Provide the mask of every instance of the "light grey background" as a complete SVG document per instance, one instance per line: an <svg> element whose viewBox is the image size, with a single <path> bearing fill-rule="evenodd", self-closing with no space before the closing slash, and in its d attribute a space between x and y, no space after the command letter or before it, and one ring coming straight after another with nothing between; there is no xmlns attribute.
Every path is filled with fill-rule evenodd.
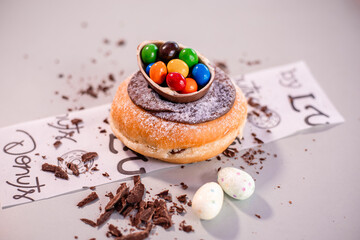
<svg viewBox="0 0 360 240"><path fill-rule="evenodd" d="M279 157L265 163L265 167L256 178L257 187L255 195L249 200L241 202L226 197L220 216L211 221L200 221L190 212L183 218L195 227L195 233L186 234L177 230L179 219L175 217L176 227L167 232L157 228L153 239L274 239L360 239L360 233L360 173L359 145L360 141L360 78L360 2L354 0L282 1L98 1L20 1L0 0L0 127L66 112L69 107L90 107L111 102L117 87L112 88L108 96L100 95L98 99L79 97L78 90L89 82L98 82L109 73L115 73L117 82L137 69L135 54L137 43L147 39L175 40L197 49L210 59L226 61L232 76L305 59L315 77L334 104L346 119L345 123L326 131L289 137L266 146L269 152L276 153ZM80 239L105 238L106 226L97 231L77 220L82 217L96 219L99 202L79 211L74 205L89 192L82 191L71 194L7 209L0 211L0 239L50 239L73 239L76 234ZM174 196L186 193L191 197L199 186L206 182L215 180L217 167L231 164L205 162L144 175L143 182L156 191L184 181L190 186L186 192L177 187L169 187ZM118 182L96 188L102 198L106 191L112 191L117 188ZM77 101L65 101L55 94L55 90L69 96ZM116 47L114 43L122 38L126 40L125 47ZM247 66L244 61L260 60L262 64ZM57 78L60 73L74 76L71 80ZM122 221L113 216L111 222L120 225ZM111 41L111 45L102 44L105 37ZM260 214L263 218L257 219L253 214ZM106 51L111 51L111 55L106 57ZM121 79L119 72L123 70L124 74ZM92 63L91 59L96 59L96 64Z"/></svg>

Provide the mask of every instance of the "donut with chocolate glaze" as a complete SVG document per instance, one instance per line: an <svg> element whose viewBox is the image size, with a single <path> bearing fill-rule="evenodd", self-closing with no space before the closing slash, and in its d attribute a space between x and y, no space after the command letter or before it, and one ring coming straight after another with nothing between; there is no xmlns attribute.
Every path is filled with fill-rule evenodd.
<svg viewBox="0 0 360 240"><path fill-rule="evenodd" d="M240 88L233 86L235 90L235 99L231 103L231 108L221 116L214 119L197 123L187 123L168 120L160 117L148 110L146 110L135 104L131 99L128 92L128 86L131 80L137 73L134 74L121 83L115 95L111 108L109 120L110 125L116 137L124 143L129 148L143 155L168 162L181 164L202 161L213 157L223 152L234 140L237 136L242 137L243 130L247 116L247 102ZM222 73L218 68L215 71ZM217 78L215 74L215 82ZM228 94L224 91L223 94ZM157 93L153 92L156 96ZM201 110L206 111L206 109Z"/></svg>

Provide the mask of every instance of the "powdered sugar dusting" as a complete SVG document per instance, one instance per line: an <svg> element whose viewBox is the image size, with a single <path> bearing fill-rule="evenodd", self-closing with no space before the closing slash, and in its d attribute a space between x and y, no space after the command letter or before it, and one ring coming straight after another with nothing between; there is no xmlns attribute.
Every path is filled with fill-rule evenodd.
<svg viewBox="0 0 360 240"><path fill-rule="evenodd" d="M166 100L159 96L154 90L150 88L147 82L140 71L133 75L128 86L128 94L133 102L140 107L146 110L153 115L166 120L182 123L195 124L206 122L216 119L226 114L230 110L234 103L236 95L235 88L227 75L219 68L215 68L215 79L208 92L204 97L196 101L188 103L174 103Z"/></svg>

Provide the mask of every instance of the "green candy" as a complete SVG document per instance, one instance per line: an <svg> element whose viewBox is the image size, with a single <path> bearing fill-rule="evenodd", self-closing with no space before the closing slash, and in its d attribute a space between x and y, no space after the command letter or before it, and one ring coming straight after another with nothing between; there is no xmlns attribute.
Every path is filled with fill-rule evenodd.
<svg viewBox="0 0 360 240"><path fill-rule="evenodd" d="M185 48L181 50L179 54L179 59L183 60L188 66L190 68L198 63L198 56L194 49L189 48Z"/></svg>
<svg viewBox="0 0 360 240"><path fill-rule="evenodd" d="M157 57L158 47L154 44L148 44L144 46L141 52L141 58L144 63L147 64L155 62Z"/></svg>

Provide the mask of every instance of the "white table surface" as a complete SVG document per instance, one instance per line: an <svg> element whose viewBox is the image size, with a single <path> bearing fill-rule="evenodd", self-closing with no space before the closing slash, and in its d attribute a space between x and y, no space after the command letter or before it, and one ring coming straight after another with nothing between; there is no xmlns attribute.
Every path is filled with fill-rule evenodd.
<svg viewBox="0 0 360 240"><path fill-rule="evenodd" d="M76 98L81 76L95 82L111 73L115 74L118 84L121 80L118 73L123 70L125 76L137 69L135 54L137 43L147 39L159 39L174 40L198 49L212 60L226 61L232 76L301 60L305 60L319 83L346 120L343 124L326 131L297 135L266 145L266 150L279 156L266 162L260 174L256 176L257 189L253 197L246 201L235 201L226 196L221 214L212 221L199 221L190 211L182 218L174 217L177 226L167 231L157 227L150 239L255 239L360 239L360 159L359 155L360 135L360 2L355 0L256 1L50 1L22 1L0 0L0 127L63 113L69 108L84 106L88 108L111 102L116 89L112 88L108 96L101 95L98 99L82 96L75 102L63 100L53 92L57 91ZM75 234L81 239L105 239L106 226L96 230L78 221L82 217L97 218L99 202L80 210L75 207L76 203L90 192L86 190L7 209L0 210L0 239L74 239ZM186 166L183 170L179 167L143 175L143 182L155 192L168 187L174 196L184 193L191 197L203 183L216 180L216 168L230 164L208 165L204 162ZM184 233L177 229L180 218L195 227L195 233ZM114 183L97 187L97 191L102 198L106 191L113 191L120 183ZM186 191L168 185L177 184L183 181L190 185ZM65 79L57 78L60 73L74 76L70 86ZM114 215L110 222L119 225L126 223ZM249 66L241 61L260 60L260 64ZM122 47L115 46L115 42L124 38L126 45ZM103 43L105 38L111 41L110 46ZM262 218L258 219L253 214L260 214ZM111 55L105 56L110 49ZM90 59L96 59L95 65Z"/></svg>

